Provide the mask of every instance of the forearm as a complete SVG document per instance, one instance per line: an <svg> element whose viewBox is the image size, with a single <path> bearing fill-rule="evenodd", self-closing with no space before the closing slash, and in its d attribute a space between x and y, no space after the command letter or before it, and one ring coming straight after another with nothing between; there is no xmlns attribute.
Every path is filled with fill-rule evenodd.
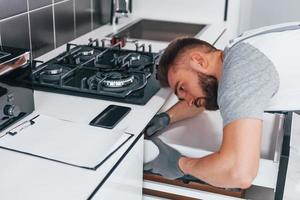
<svg viewBox="0 0 300 200"><path fill-rule="evenodd" d="M175 105L170 108L167 112L170 117L170 123L172 123L196 116L197 115L204 111L204 108L198 108L195 106L190 106L184 101L178 101Z"/></svg>
<svg viewBox="0 0 300 200"><path fill-rule="evenodd" d="M179 161L179 168L186 174L190 174L212 185L220 187L231 188L246 188L250 187L252 182L257 174L259 164L260 152L260 143L262 124L261 120L249 118L250 119L245 119L237 120L224 127L223 141L219 151L202 158L181 158Z"/></svg>
<svg viewBox="0 0 300 200"><path fill-rule="evenodd" d="M214 153L202 158L192 158L182 157L179 161L179 166L181 169L185 174L189 174L200 179L201 180L210 184L218 187L231 188L237 188L240 186L237 182L236 180L233 180L232 171L231 172L232 166L234 164L226 162L222 156L219 152L215 153Z"/></svg>

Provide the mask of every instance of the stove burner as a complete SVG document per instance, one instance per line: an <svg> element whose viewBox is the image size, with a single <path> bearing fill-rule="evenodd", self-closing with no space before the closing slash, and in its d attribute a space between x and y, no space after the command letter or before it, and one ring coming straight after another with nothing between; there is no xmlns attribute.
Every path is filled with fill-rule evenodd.
<svg viewBox="0 0 300 200"><path fill-rule="evenodd" d="M82 47L81 52L80 50L81 55L80 56L80 60L84 62L85 61L87 61L93 58L94 56L94 49L91 47Z"/></svg>
<svg viewBox="0 0 300 200"><path fill-rule="evenodd" d="M57 64L54 64L47 66L44 71L40 73L40 78L42 81L49 82L54 82L60 80L61 76L65 74L72 69L69 69L71 68L61 65Z"/></svg>
<svg viewBox="0 0 300 200"><path fill-rule="evenodd" d="M118 61L121 61L124 65L124 63L129 62L130 66L128 67L134 67L134 68L147 65L148 64L152 63L152 59L148 56L139 54L140 53L130 53L128 54L122 55L118 57Z"/></svg>
<svg viewBox="0 0 300 200"><path fill-rule="evenodd" d="M141 55L137 53L132 53L130 56L130 60L133 61L140 60L141 59Z"/></svg>
<svg viewBox="0 0 300 200"><path fill-rule="evenodd" d="M82 55L85 56L89 56L94 54L94 49L91 47L83 47L81 51Z"/></svg>
<svg viewBox="0 0 300 200"><path fill-rule="evenodd" d="M57 75L62 73L63 71L63 66L56 64L54 64L45 69L44 73L48 75Z"/></svg>
<svg viewBox="0 0 300 200"><path fill-rule="evenodd" d="M119 72L112 72L104 73L98 72L97 74L91 77L87 80L87 83L90 89L97 90L98 86L99 88L100 86L103 91L116 92L122 92L134 87L139 83L138 77L133 75L134 74L127 74Z"/></svg>
<svg viewBox="0 0 300 200"><path fill-rule="evenodd" d="M116 62L112 62L119 57L115 54L113 54L114 59L110 60L105 57L96 57L96 59L94 61L94 66L98 68L102 71L106 72L109 71L113 71L117 69L118 65L118 63Z"/></svg>
<svg viewBox="0 0 300 200"><path fill-rule="evenodd" d="M107 72L109 73L105 73L104 76L108 77L104 80L103 81L103 85L107 87L111 87L114 88L119 87L123 87L128 85L132 83L133 83L134 77L133 75L129 75L123 74L119 72ZM104 74L98 73L100 74L95 75L97 76L99 75L100 77Z"/></svg>

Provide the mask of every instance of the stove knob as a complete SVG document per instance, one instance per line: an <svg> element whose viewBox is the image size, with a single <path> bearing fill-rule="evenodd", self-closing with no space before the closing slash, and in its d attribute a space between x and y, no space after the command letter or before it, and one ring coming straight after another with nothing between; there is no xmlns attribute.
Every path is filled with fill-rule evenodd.
<svg viewBox="0 0 300 200"><path fill-rule="evenodd" d="M20 113L21 112L19 107L14 105L5 105L3 111L5 115L12 117L17 117Z"/></svg>

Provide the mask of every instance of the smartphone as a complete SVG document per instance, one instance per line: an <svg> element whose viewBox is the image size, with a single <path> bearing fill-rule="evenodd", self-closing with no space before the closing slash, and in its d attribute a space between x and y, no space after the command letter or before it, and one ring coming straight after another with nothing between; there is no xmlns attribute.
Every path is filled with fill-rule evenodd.
<svg viewBox="0 0 300 200"><path fill-rule="evenodd" d="M109 105L109 106L105 108L102 112L93 119L89 124L93 126L101 127L109 129L113 129L129 112L132 109L129 107L114 105Z"/></svg>

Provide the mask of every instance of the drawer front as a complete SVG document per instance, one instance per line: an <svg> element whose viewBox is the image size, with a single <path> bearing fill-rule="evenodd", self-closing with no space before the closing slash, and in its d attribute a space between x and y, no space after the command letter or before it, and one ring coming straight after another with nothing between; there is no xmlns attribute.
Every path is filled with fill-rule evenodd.
<svg viewBox="0 0 300 200"><path fill-rule="evenodd" d="M144 184L143 186L144 190L144 194L146 194L156 196L163 198L171 199L176 200L187 200L204 199L225 200L229 200L242 199L236 197L228 196L211 192L188 188L178 186L162 183L144 180Z"/></svg>

